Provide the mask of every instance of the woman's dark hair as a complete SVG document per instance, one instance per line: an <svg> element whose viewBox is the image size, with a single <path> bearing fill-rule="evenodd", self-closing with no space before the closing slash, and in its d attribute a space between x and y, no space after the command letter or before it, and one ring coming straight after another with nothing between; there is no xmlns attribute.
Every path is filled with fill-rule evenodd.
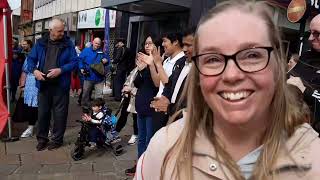
<svg viewBox="0 0 320 180"><path fill-rule="evenodd" d="M162 36L162 38L166 38L170 40L172 44L174 41L178 41L179 46L182 48L183 46L182 37L183 37L182 33L178 32L171 32L169 33L164 33Z"/></svg>
<svg viewBox="0 0 320 180"><path fill-rule="evenodd" d="M157 48L160 47L160 54L161 56L164 52L164 50L162 46L162 39L158 38L153 34L147 34L145 37L144 41L143 41L140 49L139 52L146 53L144 47L145 42L148 37L149 37L153 40L152 41Z"/></svg>
<svg viewBox="0 0 320 180"><path fill-rule="evenodd" d="M105 101L101 98L96 98L98 99L94 99L91 104L92 107L97 106L102 106L102 108L105 104Z"/></svg>

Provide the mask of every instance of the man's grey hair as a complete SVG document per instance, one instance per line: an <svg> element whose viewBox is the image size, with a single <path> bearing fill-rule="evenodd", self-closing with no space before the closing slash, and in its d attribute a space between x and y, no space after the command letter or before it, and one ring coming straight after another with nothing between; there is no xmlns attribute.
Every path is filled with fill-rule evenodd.
<svg viewBox="0 0 320 180"><path fill-rule="evenodd" d="M63 24L64 27L65 25L65 21L63 19L55 17L55 18L52 19L49 23L49 29L52 29L58 25Z"/></svg>

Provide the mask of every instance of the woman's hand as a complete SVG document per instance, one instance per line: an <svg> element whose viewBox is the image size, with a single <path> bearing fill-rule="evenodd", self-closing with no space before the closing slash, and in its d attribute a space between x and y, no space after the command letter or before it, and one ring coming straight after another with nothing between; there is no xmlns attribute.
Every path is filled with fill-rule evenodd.
<svg viewBox="0 0 320 180"><path fill-rule="evenodd" d="M26 82L26 76L27 76L25 72L22 72L19 80L19 85L20 87L24 87Z"/></svg>
<svg viewBox="0 0 320 180"><path fill-rule="evenodd" d="M142 62L143 62L150 66L151 65L154 63L153 59L154 59L152 54L148 55L145 54L141 52L138 53L138 58L140 58Z"/></svg>
<svg viewBox="0 0 320 180"><path fill-rule="evenodd" d="M124 86L122 90L123 93L127 93L131 92L132 88L128 86Z"/></svg>
<svg viewBox="0 0 320 180"><path fill-rule="evenodd" d="M160 45L158 48L154 48L152 52L153 59L155 64L157 65L161 65L161 67L164 59L161 57L160 52Z"/></svg>
<svg viewBox="0 0 320 180"><path fill-rule="evenodd" d="M142 71L147 65L147 64L143 62L141 56L140 58L138 54L137 53L136 64L137 66L139 71Z"/></svg>

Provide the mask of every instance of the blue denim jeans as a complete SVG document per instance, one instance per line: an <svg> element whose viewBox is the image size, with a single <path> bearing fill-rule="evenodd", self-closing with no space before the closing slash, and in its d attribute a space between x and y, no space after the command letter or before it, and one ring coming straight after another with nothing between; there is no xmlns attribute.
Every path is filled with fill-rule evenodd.
<svg viewBox="0 0 320 180"><path fill-rule="evenodd" d="M154 124L152 118L152 116L147 116L139 115L138 113L137 118L138 130L138 158L143 154L147 147L149 143L149 142L152 137L154 133Z"/></svg>

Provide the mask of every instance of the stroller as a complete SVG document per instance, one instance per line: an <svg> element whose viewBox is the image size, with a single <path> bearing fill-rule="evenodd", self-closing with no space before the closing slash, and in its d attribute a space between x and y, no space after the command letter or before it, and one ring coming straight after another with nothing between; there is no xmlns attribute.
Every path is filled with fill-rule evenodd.
<svg viewBox="0 0 320 180"><path fill-rule="evenodd" d="M116 123L116 117L112 114L110 109L104 106L104 110L106 115L101 124L97 125L90 122L88 122L81 120L76 120L77 122L81 124L81 128L78 134L78 137L75 143L75 147L74 148L71 152L71 157L76 161L83 159L85 156L85 147L89 147L90 145L89 141L90 137L88 136L90 136L89 132L91 128L97 128L99 132L98 131L99 135L96 141L97 147L98 148L111 148L114 154L117 156L121 155L123 151L123 146L122 148L121 142L112 142L112 141L114 137L112 133L114 130Z"/></svg>

